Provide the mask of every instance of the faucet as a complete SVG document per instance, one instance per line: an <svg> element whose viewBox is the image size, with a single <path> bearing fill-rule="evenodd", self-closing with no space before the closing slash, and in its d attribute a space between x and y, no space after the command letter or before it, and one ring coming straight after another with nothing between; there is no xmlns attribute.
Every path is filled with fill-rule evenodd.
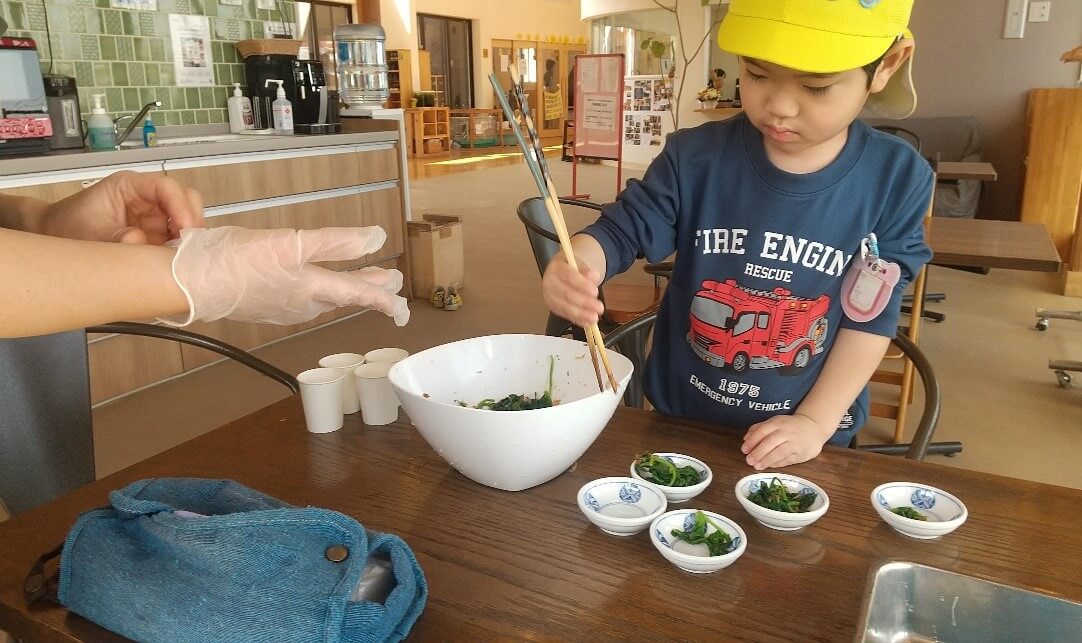
<svg viewBox="0 0 1082 643"><path fill-rule="evenodd" d="M124 115L117 118L114 122L114 126L118 128L121 120L127 118L131 118L131 121L121 134L120 132L117 137L117 150L121 145L130 135L137 125L150 110L161 105L161 101L154 101L145 105L136 115Z"/></svg>

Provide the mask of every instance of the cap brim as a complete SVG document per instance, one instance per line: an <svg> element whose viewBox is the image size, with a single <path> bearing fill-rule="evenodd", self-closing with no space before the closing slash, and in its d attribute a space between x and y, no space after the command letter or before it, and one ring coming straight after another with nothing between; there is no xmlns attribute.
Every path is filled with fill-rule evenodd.
<svg viewBox="0 0 1082 643"><path fill-rule="evenodd" d="M849 35L811 29L776 20L730 14L720 24L717 39L719 47L734 54L766 61L796 70L813 73L832 73L858 68L875 60L884 54L897 36L875 37Z"/></svg>

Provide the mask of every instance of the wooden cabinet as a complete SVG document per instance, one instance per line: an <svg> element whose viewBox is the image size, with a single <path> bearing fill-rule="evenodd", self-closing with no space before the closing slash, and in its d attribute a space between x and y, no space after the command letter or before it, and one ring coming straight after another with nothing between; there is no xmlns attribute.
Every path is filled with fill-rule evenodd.
<svg viewBox="0 0 1082 643"><path fill-rule="evenodd" d="M88 338L88 352L91 390L91 402L95 403L121 395L179 374L184 371L180 345L174 342L153 338L124 335L93 335Z"/></svg>
<svg viewBox="0 0 1082 643"><path fill-rule="evenodd" d="M251 160L241 160L233 156L212 157L165 162L166 174L202 193L206 207L351 186L397 179L399 175L396 148L391 145L383 145L367 151L348 146L289 151L280 151L258 156Z"/></svg>
<svg viewBox="0 0 1082 643"><path fill-rule="evenodd" d="M100 167L50 173L0 176L0 188L4 193L24 195L54 201L74 194L104 177L123 169L163 173L201 192L204 200L208 227L231 225L261 229L382 226L388 239L379 251L353 260L321 263L324 268L343 272L373 265L401 270L408 278L402 186L403 174L397 131L392 132L393 140L358 144L328 144L329 137L313 137L312 147L170 160L134 165ZM223 359L215 353L159 339L120 335L88 337L88 348L92 403L102 402ZM332 310L307 322L288 326L236 322L229 320L193 324L189 329L221 340L247 351L359 312L357 307Z"/></svg>
<svg viewBox="0 0 1082 643"><path fill-rule="evenodd" d="M397 185L377 190L365 192L359 195L361 203L364 225L369 226L379 226L388 232L387 241L381 249L369 256L369 261L380 261L404 255L405 245L403 225L400 214L402 209L401 191ZM403 273L408 272L403 269Z"/></svg>
<svg viewBox="0 0 1082 643"><path fill-rule="evenodd" d="M1022 221L1042 223L1049 231L1062 259L1070 265L1065 275L1064 294L1082 297L1082 243L1076 239L1082 232L1079 220L1082 204L1080 197L1082 190L1082 88L1046 89L1030 90L1027 114L1027 145L1025 181L1022 202Z"/></svg>

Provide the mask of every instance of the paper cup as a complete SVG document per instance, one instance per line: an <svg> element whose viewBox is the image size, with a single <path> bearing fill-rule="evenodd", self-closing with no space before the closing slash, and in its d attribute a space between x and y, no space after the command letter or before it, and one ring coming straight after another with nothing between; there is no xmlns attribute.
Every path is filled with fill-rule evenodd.
<svg viewBox="0 0 1082 643"><path fill-rule="evenodd" d="M365 363L384 363L393 364L404 359L409 356L409 352L400 348L380 348L368 352L364 355Z"/></svg>
<svg viewBox="0 0 1082 643"><path fill-rule="evenodd" d="M317 368L305 371L298 375L298 379L307 429L313 433L328 433L340 429L343 425L342 397L341 388L345 375L340 369L326 368Z"/></svg>
<svg viewBox="0 0 1082 643"><path fill-rule="evenodd" d="M409 352L404 349L398 348L383 348L370 351L365 354L365 364L382 363L392 365L404 359L409 356ZM401 402L395 394L392 387L391 393L394 398L396 405L401 406Z"/></svg>
<svg viewBox="0 0 1082 643"><path fill-rule="evenodd" d="M348 414L356 413L360 408L356 385L353 374L355 368L365 363L365 357L359 354L351 353L340 353L323 357L318 363L320 367L339 369L345 376L341 384L342 394L342 403L343 413Z"/></svg>
<svg viewBox="0 0 1082 643"><path fill-rule="evenodd" d="M365 424L372 426L386 425L397 420L399 403L387 376L392 364L386 363L367 363L354 370L361 407L362 418Z"/></svg>

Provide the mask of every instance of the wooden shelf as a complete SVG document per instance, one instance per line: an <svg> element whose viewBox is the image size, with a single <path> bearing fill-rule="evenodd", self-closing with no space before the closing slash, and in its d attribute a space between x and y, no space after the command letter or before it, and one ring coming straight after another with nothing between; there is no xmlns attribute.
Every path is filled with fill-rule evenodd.
<svg viewBox="0 0 1082 643"><path fill-rule="evenodd" d="M450 153L451 138L450 133L450 109L445 107L426 107L424 108L410 108L406 110L407 138L411 155L418 157L423 157ZM433 144L429 141L440 141L439 151L429 151Z"/></svg>
<svg viewBox="0 0 1082 643"><path fill-rule="evenodd" d="M396 85L389 90L389 97L385 104L386 108L396 108L409 107L413 96L412 76L410 50L387 50L388 84Z"/></svg>

